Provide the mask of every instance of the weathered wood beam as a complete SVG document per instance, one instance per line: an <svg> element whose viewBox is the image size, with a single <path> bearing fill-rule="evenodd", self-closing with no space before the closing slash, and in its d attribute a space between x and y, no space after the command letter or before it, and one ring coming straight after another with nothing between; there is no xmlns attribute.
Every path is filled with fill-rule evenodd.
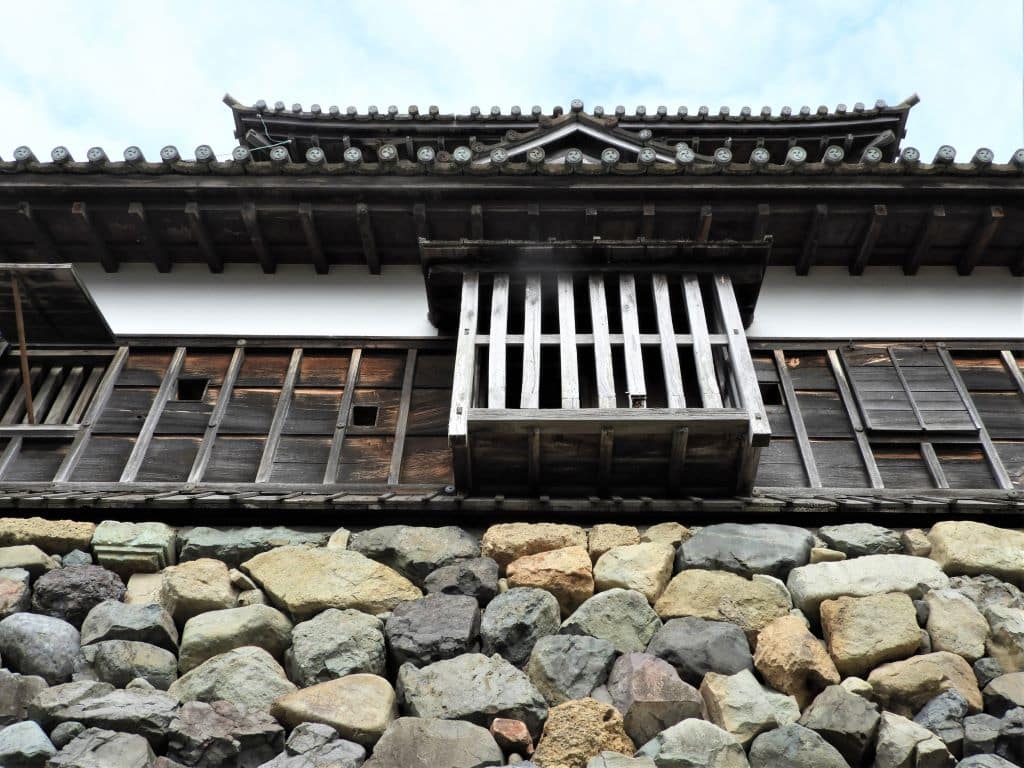
<svg viewBox="0 0 1024 768"><path fill-rule="evenodd" d="M621 316L624 339L623 347L624 351L628 400L630 408L645 408L647 403L647 394L640 339L635 278L632 273L620 273L619 279Z"/></svg>
<svg viewBox="0 0 1024 768"><path fill-rule="evenodd" d="M854 275L862 275L869 262L877 240L882 230L888 214L887 206L880 204L876 204L861 241L857 254L849 268L849 274Z"/></svg>
<svg viewBox="0 0 1024 768"><path fill-rule="evenodd" d="M323 482L327 484L336 484L344 441L350 416L353 399L360 368L362 353L361 348L354 348L351 353L345 386L336 421Z"/></svg>
<svg viewBox="0 0 1024 768"><path fill-rule="evenodd" d="M370 211L367 205L363 203L358 203L355 210L357 227L359 232L365 261L371 274L380 274L381 268L380 256L377 249L372 223Z"/></svg>
<svg viewBox="0 0 1024 768"><path fill-rule="evenodd" d="M201 481L208 465L221 423L231 400L235 383L245 359L245 347L239 344L234 350L227 370L219 390L217 400L212 411L188 477L188 484L197 483Z"/></svg>
<svg viewBox="0 0 1024 768"><path fill-rule="evenodd" d="M284 426L286 422L293 398L294 391L300 370L303 352L302 348L295 348L292 352L284 380L277 401L274 413L266 439L255 479L255 483L267 483L270 479Z"/></svg>
<svg viewBox="0 0 1024 768"><path fill-rule="evenodd" d="M836 382L840 397L853 429L855 438L871 487L877 489L884 486L870 443L866 435L864 425L848 379L836 351L831 349L827 353L828 363Z"/></svg>
<svg viewBox="0 0 1024 768"><path fill-rule="evenodd" d="M390 487L400 484L402 466L413 390L417 355L417 349L411 349L407 352L401 393L399 410L387 483Z"/></svg>
<svg viewBox="0 0 1024 768"><path fill-rule="evenodd" d="M936 487L940 489L949 489L949 484L944 471L939 461L933 446L930 442L924 441L920 443L920 452L928 471L931 476Z"/></svg>
<svg viewBox="0 0 1024 768"><path fill-rule="evenodd" d="M476 340L479 306L479 275L473 271L464 274L463 279L458 336L453 378L451 408L448 431L449 441L453 454L453 467L457 487L468 490L472 485L471 461L468 437L468 415L473 403L476 363Z"/></svg>
<svg viewBox="0 0 1024 768"><path fill-rule="evenodd" d="M15 436L10 439L0 456L0 479L4 478L7 472L13 464L21 450L23 438L20 436Z"/></svg>
<svg viewBox="0 0 1024 768"><path fill-rule="evenodd" d="M821 230L828 215L828 208L826 204L819 203L815 207L808 230L805 235L803 246L796 265L796 272L800 275L807 275L816 258L819 245Z"/></svg>
<svg viewBox="0 0 1024 768"><path fill-rule="evenodd" d="M590 274L589 279L589 294L595 365L595 376L599 408L614 408L616 404L612 358L604 279L601 274Z"/></svg>
<svg viewBox="0 0 1024 768"><path fill-rule="evenodd" d="M913 390L908 382L896 355L893 346L887 347L887 353L894 371L906 396L919 427L923 430L928 429L922 412L918 404Z"/></svg>
<svg viewBox="0 0 1024 768"><path fill-rule="evenodd" d="M1018 392L1023 399L1024 397L1024 376L1019 367L1012 351L1008 350L1001 350L1000 355L1001 359L1011 379L1014 383Z"/></svg>
<svg viewBox="0 0 1024 768"><path fill-rule="evenodd" d="M970 275L1002 225L1005 215L1002 206L991 206L986 210L978 227L972 238L971 242L966 251L958 262L957 268L959 275Z"/></svg>
<svg viewBox="0 0 1024 768"><path fill-rule="evenodd" d="M822 484L807 432L797 395L791 379L783 350L777 349L772 353L787 409L797 442L798 448L808 481L812 488L821 488Z"/></svg>
<svg viewBox="0 0 1024 768"><path fill-rule="evenodd" d="M85 380L70 410L66 415L63 423L70 424L76 424L80 423L88 406L91 402L104 376L106 365L101 366L94 366Z"/></svg>
<svg viewBox="0 0 1024 768"><path fill-rule="evenodd" d="M689 323L695 367L703 406L707 408L721 408L723 405L715 368L715 364L704 304L698 277L691 274L684 274L682 278L683 299Z"/></svg>
<svg viewBox="0 0 1024 768"><path fill-rule="evenodd" d="M520 407L531 409L539 407L540 351L542 296L541 278L537 275L527 275L525 288L523 350L522 381Z"/></svg>
<svg viewBox="0 0 1024 768"><path fill-rule="evenodd" d="M653 274L652 279L652 286L660 344L660 348L668 408L683 408L686 404L678 350L675 340L675 332L672 319L668 282L665 274Z"/></svg>
<svg viewBox="0 0 1024 768"><path fill-rule="evenodd" d="M129 354L129 347L121 345L106 368L98 385L81 420L82 430L77 434L67 452L54 478L54 482L68 482L74 472L91 436L93 427L105 408Z"/></svg>
<svg viewBox="0 0 1024 768"><path fill-rule="evenodd" d="M44 379L33 399L34 416L26 421L31 424L45 423L44 417L57 394L62 372L61 367L47 366Z"/></svg>
<svg viewBox="0 0 1024 768"><path fill-rule="evenodd" d="M695 237L696 242L707 242L709 236L712 223L713 213L710 205L703 205L700 209L698 220L698 225Z"/></svg>
<svg viewBox="0 0 1024 768"><path fill-rule="evenodd" d="M508 327L509 274L496 274L493 278L488 347L488 395L487 406L493 408L504 408L506 404L506 339Z"/></svg>
<svg viewBox="0 0 1024 768"><path fill-rule="evenodd" d="M560 362L561 408L577 409L581 406L579 385L578 362L575 315L575 303L573 279L571 274L559 273L557 279Z"/></svg>
<svg viewBox="0 0 1024 768"><path fill-rule="evenodd" d="M28 421L31 425L35 423L35 412L33 401L32 384L30 374L29 360L20 285L20 281L17 275L12 272L11 277L11 285L18 340L23 399L25 404Z"/></svg>
<svg viewBox="0 0 1024 768"><path fill-rule="evenodd" d="M904 274L913 275L917 273L924 260L928 256L932 242L936 239L946 215L945 208L939 204L932 207L926 215L925 221L919 231L915 245L907 257L903 267Z"/></svg>
<svg viewBox="0 0 1024 768"><path fill-rule="evenodd" d="M670 496L674 497L680 495L682 475L685 466L688 443L689 430L685 428L678 428L673 431L669 462L669 478L668 487Z"/></svg>
<svg viewBox="0 0 1024 768"><path fill-rule="evenodd" d="M316 226L311 204L303 203L298 205L298 214L300 223L313 264L318 274L327 274L329 269L326 257Z"/></svg>
<svg viewBox="0 0 1024 768"><path fill-rule="evenodd" d="M100 235L89 213L85 202L80 201L72 203L71 213L81 223L91 247L98 256L99 261L106 272L117 272L119 265L118 259L110 250L106 242Z"/></svg>
<svg viewBox="0 0 1024 768"><path fill-rule="evenodd" d="M249 237L250 241L265 274L272 274L276 272L276 260L270 252L266 244L259 221L257 209L254 202L243 202L241 206L241 215Z"/></svg>
<svg viewBox="0 0 1024 768"><path fill-rule="evenodd" d="M185 205L184 211L193 237L196 241L212 273L223 273L223 261L218 252L210 235L198 203L190 202Z"/></svg>
<svg viewBox="0 0 1024 768"><path fill-rule="evenodd" d="M41 220L28 202L23 201L18 204L17 213L31 227L34 245L37 252L49 263L58 263L62 260L56 244L49 230Z"/></svg>
<svg viewBox="0 0 1024 768"><path fill-rule="evenodd" d="M170 258L156 234L149 221L144 205L140 202L131 202L128 207L128 213L137 220L142 233L142 240L159 272L166 273L171 270L171 262Z"/></svg>
<svg viewBox="0 0 1024 768"><path fill-rule="evenodd" d="M120 478L121 483L134 482L144 460L157 425L166 405L175 391L179 374L183 365L186 353L186 347L177 347L165 373L159 388L124 468Z"/></svg>

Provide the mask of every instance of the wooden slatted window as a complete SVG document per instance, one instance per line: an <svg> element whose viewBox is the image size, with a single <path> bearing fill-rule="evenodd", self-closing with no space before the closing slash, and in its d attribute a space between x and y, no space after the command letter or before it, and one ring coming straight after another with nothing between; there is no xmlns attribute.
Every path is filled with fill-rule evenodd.
<svg viewBox="0 0 1024 768"><path fill-rule="evenodd" d="M13 428L40 433L44 431L57 435L61 427L74 427L81 423L113 354L108 352L70 356L59 353L34 352L30 356L30 382L35 423L30 423L17 352L6 355L0 364L0 429Z"/></svg>

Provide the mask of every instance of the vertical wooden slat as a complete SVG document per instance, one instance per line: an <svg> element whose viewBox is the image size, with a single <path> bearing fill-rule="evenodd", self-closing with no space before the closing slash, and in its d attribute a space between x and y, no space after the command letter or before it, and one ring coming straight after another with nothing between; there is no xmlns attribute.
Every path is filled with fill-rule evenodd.
<svg viewBox="0 0 1024 768"><path fill-rule="evenodd" d="M557 279L561 386L561 408L578 409L580 405L577 346L576 337L574 287L571 274L559 273Z"/></svg>
<svg viewBox="0 0 1024 768"><path fill-rule="evenodd" d="M1019 394L1024 398L1024 377L1011 350L1004 350L999 353L1003 363L1016 387Z"/></svg>
<svg viewBox="0 0 1024 768"><path fill-rule="evenodd" d="M925 441L920 444L920 449L922 457L931 476L937 488L942 489L948 489L949 485L943 469L936 454L933 445L929 442Z"/></svg>
<svg viewBox="0 0 1024 768"><path fill-rule="evenodd" d="M620 287L620 301L623 333L624 337L624 351L629 407L646 407L647 396L642 357L637 310L635 279L633 273L621 273L619 277Z"/></svg>
<svg viewBox="0 0 1024 768"><path fill-rule="evenodd" d="M292 351L289 364L277 402L274 414L268 434L264 444L264 448L254 482L264 483L269 481L280 439L290 408L294 390L301 364L303 349L297 348Z"/></svg>
<svg viewBox="0 0 1024 768"><path fill-rule="evenodd" d="M75 436L54 478L55 482L67 482L77 466L91 435L94 423L100 416L108 401L129 353L128 346L120 346L107 368L82 418L82 428Z"/></svg>
<svg viewBox="0 0 1024 768"><path fill-rule="evenodd" d="M90 371L76 397L72 407L64 419L64 423L70 425L77 424L81 421L86 410L98 388L105 372L105 366L94 366Z"/></svg>
<svg viewBox="0 0 1024 768"><path fill-rule="evenodd" d="M245 359L245 351L243 346L236 346L220 388L217 401L213 409L188 477L188 483L196 483L201 481L207 467L219 429L220 422L223 418L232 397L234 385Z"/></svg>
<svg viewBox="0 0 1024 768"><path fill-rule="evenodd" d="M678 496L681 486L682 473L685 465L688 442L688 428L677 428L673 432L669 464L669 494L673 497Z"/></svg>
<svg viewBox="0 0 1024 768"><path fill-rule="evenodd" d="M452 400L448 432L450 445L453 453L453 466L457 486L466 489L472 484L468 438L468 413L472 403L476 364L476 340L478 320L479 276L477 272L466 272L463 277L459 327L453 379Z"/></svg>
<svg viewBox="0 0 1024 768"><path fill-rule="evenodd" d="M509 274L495 274L493 281L489 334L488 357L488 408L504 408L506 404L506 347L509 289Z"/></svg>
<svg viewBox="0 0 1024 768"><path fill-rule="evenodd" d="M62 368L58 366L51 366L46 369L44 380L34 398L34 419L28 423L45 423L45 416L52 402L56 397L62 374Z"/></svg>
<svg viewBox="0 0 1024 768"><path fill-rule="evenodd" d="M3 479L5 474L20 452L23 440L22 436L15 436L10 439L4 450L0 455L0 479Z"/></svg>
<svg viewBox="0 0 1024 768"><path fill-rule="evenodd" d="M323 482L327 484L336 484L338 472L341 455L360 367L362 350L356 347L351 353L345 386L334 430Z"/></svg>
<svg viewBox="0 0 1024 768"><path fill-rule="evenodd" d="M84 376L84 366L73 366L69 372L44 421L45 424L62 424L82 383Z"/></svg>
<svg viewBox="0 0 1024 768"><path fill-rule="evenodd" d="M599 408L616 408L616 400L606 299L603 274L598 273L589 275L589 294L591 318L594 342L595 372Z"/></svg>
<svg viewBox="0 0 1024 768"><path fill-rule="evenodd" d="M526 409L535 409L539 407L540 347L541 315L541 279L539 275L530 275L526 277L524 312L523 364L520 407Z"/></svg>
<svg viewBox="0 0 1024 768"><path fill-rule="evenodd" d="M668 282L665 274L653 274L652 284L660 344L661 355L665 379L668 408L684 408L686 404L678 351L675 339L675 331L672 320Z"/></svg>
<svg viewBox="0 0 1024 768"><path fill-rule="evenodd" d="M821 488L822 484L808 436L799 402L791 379L783 350L776 348L773 352L774 360L786 405L794 431L800 455L811 488Z"/></svg>
<svg viewBox="0 0 1024 768"><path fill-rule="evenodd" d="M411 349L407 351L400 403L388 480L388 485L399 485L404 452L405 440L407 431L414 380L417 355L417 349Z"/></svg>
<svg viewBox="0 0 1024 768"><path fill-rule="evenodd" d="M884 484L877 466L871 446L865 433L865 429L860 412L854 397L844 369L835 350L829 349L827 353L829 365L836 382L840 396L854 432L855 439L872 488L878 489L883 488Z"/></svg>
<svg viewBox="0 0 1024 768"><path fill-rule="evenodd" d="M151 406L120 478L120 482L133 482L144 460L159 419L163 412L164 408L174 392L177 383L177 379L184 361L186 351L186 347L177 347L163 378L161 385Z"/></svg>
<svg viewBox="0 0 1024 768"><path fill-rule="evenodd" d="M693 341L693 355L703 406L707 408L721 408L723 405L715 369L715 365L705 310L698 277L692 274L684 274L682 278L683 293L690 331Z"/></svg>

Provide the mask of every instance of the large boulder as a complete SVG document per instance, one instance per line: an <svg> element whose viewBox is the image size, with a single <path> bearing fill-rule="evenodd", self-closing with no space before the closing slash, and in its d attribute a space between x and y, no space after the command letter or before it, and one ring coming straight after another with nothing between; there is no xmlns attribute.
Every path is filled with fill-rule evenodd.
<svg viewBox="0 0 1024 768"><path fill-rule="evenodd" d="M601 523L591 527L587 533L587 548L593 562L597 561L603 554L615 547L627 546L641 543L639 530L634 526L606 523Z"/></svg>
<svg viewBox="0 0 1024 768"><path fill-rule="evenodd" d="M28 571L32 580L38 579L43 574L59 567L58 561L44 552L36 545L27 544L4 547L0 547L0 570L21 569Z"/></svg>
<svg viewBox="0 0 1024 768"><path fill-rule="evenodd" d="M906 594L895 592L858 598L846 597L823 601L820 607L822 628L829 651L840 673L846 676L862 676L881 663L910 657L918 650L921 635L913 602Z"/></svg>
<svg viewBox="0 0 1024 768"><path fill-rule="evenodd" d="M972 713L981 712L983 704L982 696L971 666L960 656L947 652L935 652L879 666L869 674L868 680L879 702L883 707L896 713L910 716L930 700L944 691L952 689L961 694L968 703Z"/></svg>
<svg viewBox="0 0 1024 768"><path fill-rule="evenodd" d="M299 725L290 733L285 745L285 751L266 763L261 764L260 768L361 768L366 758L366 748L353 742L339 738L336 730L323 724L306 722Z"/></svg>
<svg viewBox="0 0 1024 768"><path fill-rule="evenodd" d="M882 712L876 746L875 768L945 768L955 766L955 760L940 739L925 728L901 716L891 712Z"/></svg>
<svg viewBox="0 0 1024 768"><path fill-rule="evenodd" d="M904 551L900 534L889 529L868 523L853 523L821 527L818 533L831 549L842 552L849 557L857 557L882 554L898 554Z"/></svg>
<svg viewBox="0 0 1024 768"><path fill-rule="evenodd" d="M506 567L509 587L523 587L544 589L556 597L563 617L570 614L594 593L594 583L592 563L586 549L580 545L528 555L516 559Z"/></svg>
<svg viewBox="0 0 1024 768"><path fill-rule="evenodd" d="M309 549L302 547L280 547L258 555L242 564L241 568L262 588L275 606L287 612L296 621L307 619L328 608L350 608L373 614L390 611L400 602L420 598L421 592L413 583L392 569L353 551L332 549Z"/></svg>
<svg viewBox="0 0 1024 768"><path fill-rule="evenodd" d="M97 679L122 689L137 678L142 678L158 690L167 690L177 677L178 661L174 654L167 650L147 643L124 640L106 640L90 646L95 652L93 667Z"/></svg>
<svg viewBox="0 0 1024 768"><path fill-rule="evenodd" d="M986 713L1001 717L1011 710L1024 707L1024 672L1013 672L994 678L983 690Z"/></svg>
<svg viewBox="0 0 1024 768"><path fill-rule="evenodd" d="M636 752L637 757L651 757L659 768L750 768L743 746L733 735L711 723L700 719L690 718L682 721L660 733Z"/></svg>
<svg viewBox="0 0 1024 768"><path fill-rule="evenodd" d="M495 597L484 610L481 621L481 650L486 655L499 654L516 666L523 666L527 661L538 638L558 633L560 624L560 615L558 603L554 596L545 590L529 588L513 588Z"/></svg>
<svg viewBox="0 0 1024 768"><path fill-rule="evenodd" d="M751 768L849 768L848 764L838 750L815 732L798 724L789 724L757 736L751 746L749 756Z"/></svg>
<svg viewBox="0 0 1024 768"><path fill-rule="evenodd" d="M695 531L675 522L663 522L648 527L641 534L641 542L661 542L670 544L674 547L678 547L694 535Z"/></svg>
<svg viewBox="0 0 1024 768"><path fill-rule="evenodd" d="M370 529L352 535L348 545L349 550L357 552L386 565L404 576L418 586L422 586L427 576L437 568L480 556L480 544L477 539L462 529L454 526L434 527L421 527L402 525L393 525Z"/></svg>
<svg viewBox="0 0 1024 768"><path fill-rule="evenodd" d="M37 722L50 732L55 725L70 719L58 717L73 706L89 700L100 698L117 690L112 685L93 680L82 679L74 682L60 684L41 690L28 702L27 713L29 718Z"/></svg>
<svg viewBox="0 0 1024 768"><path fill-rule="evenodd" d="M798 616L788 615L776 619L761 630L754 656L755 667L769 685L780 691L794 696L802 708L806 706L815 695L826 687L840 683L839 672L822 643L809 630Z"/></svg>
<svg viewBox="0 0 1024 768"><path fill-rule="evenodd" d="M285 653L285 667L291 680L300 686L304 687L357 673L384 675L386 659L385 652L384 623L376 617L354 610L327 609L310 620L295 625L292 631L292 645Z"/></svg>
<svg viewBox="0 0 1024 768"><path fill-rule="evenodd" d="M593 573L597 591L603 591L615 588L630 589L642 593L649 603L653 604L664 590L672 576L675 551L670 545L663 543L639 543L630 545L613 547L598 558Z"/></svg>
<svg viewBox="0 0 1024 768"><path fill-rule="evenodd" d="M617 652L610 642L586 636L551 635L539 639L534 647L525 669L530 679L551 707L569 700L587 698L594 689L605 682Z"/></svg>
<svg viewBox="0 0 1024 768"><path fill-rule="evenodd" d="M584 529L575 525L544 523L505 523L491 526L484 533L481 542L481 555L495 559L502 569L514 560L524 556L552 550L576 546L587 547L587 535Z"/></svg>
<svg viewBox="0 0 1024 768"><path fill-rule="evenodd" d="M929 591L924 599L929 611L926 626L933 650L954 652L971 662L975 661L985 655L985 643L989 633L989 626L988 622L972 601L958 591L949 588Z"/></svg>
<svg viewBox="0 0 1024 768"><path fill-rule="evenodd" d="M793 697L781 694L761 685L748 669L732 675L722 675L712 672L706 674L700 688L708 720L732 734L746 747L759 733L797 721L800 716L799 706Z"/></svg>
<svg viewBox="0 0 1024 768"><path fill-rule="evenodd" d="M164 569L161 574L161 602L179 625L183 624L192 617L205 612L235 607L237 593L231 583L228 567L220 561L205 558L187 562Z"/></svg>
<svg viewBox="0 0 1024 768"><path fill-rule="evenodd" d="M272 705L270 713L287 726L293 728L303 722L322 723L335 729L343 738L368 747L377 742L397 716L396 692L385 678L367 674L355 674L288 693L277 698Z"/></svg>
<svg viewBox="0 0 1024 768"><path fill-rule="evenodd" d="M496 716L521 720L525 722L534 736L538 735L547 712L547 705L542 695L529 680L528 676L497 655L490 657L479 654L464 654L453 659L441 661L419 669L409 664L403 665L398 674L398 693L407 713L420 717L435 717L445 719L463 719L487 727Z"/></svg>
<svg viewBox="0 0 1024 768"><path fill-rule="evenodd" d="M242 646L259 646L278 659L291 644L292 623L285 615L270 606L256 604L243 607L211 611L194 616L185 623L181 638L179 670L186 673L208 659Z"/></svg>
<svg viewBox="0 0 1024 768"><path fill-rule="evenodd" d="M385 624L385 634L393 665L396 669L407 662L420 666L461 654L479 650L480 613L476 599L463 595L430 595L420 599L404 602L397 605Z"/></svg>
<svg viewBox="0 0 1024 768"><path fill-rule="evenodd" d="M89 728L101 728L143 736L158 750L166 741L169 727L178 710L179 702L176 697L165 692L153 690L113 690L99 695L88 695L83 698L68 697L68 704L46 707L44 726L66 722L78 722Z"/></svg>
<svg viewBox="0 0 1024 768"><path fill-rule="evenodd" d="M108 600L122 601L127 590L121 578L114 573L99 566L87 565L63 568L49 572L37 579L33 589L33 612L58 618L80 627L90 610L101 602Z"/></svg>
<svg viewBox="0 0 1024 768"><path fill-rule="evenodd" d="M702 699L697 689L681 680L676 671L668 662L648 654L632 653L619 657L613 665L607 681L606 689L611 702L623 716L626 732L635 743L644 744L665 729L687 718L702 716Z"/></svg>
<svg viewBox="0 0 1024 768"><path fill-rule="evenodd" d="M609 641L619 653L626 653L643 651L654 635L662 627L662 622L643 595L635 590L612 588L594 595L577 608L562 624L560 630L561 634L583 634Z"/></svg>
<svg viewBox="0 0 1024 768"><path fill-rule="evenodd" d="M648 653L663 659L674 666L682 679L693 686L699 686L707 672L712 672L729 675L745 670L753 670L754 666L749 644L744 633L738 626L726 622L710 621L694 617L669 620L653 637L647 649Z"/></svg>
<svg viewBox="0 0 1024 768"><path fill-rule="evenodd" d="M363 768L464 768L485 768L504 765L503 753L487 729L469 722L411 717L402 717L393 722L374 747L373 757Z"/></svg>
<svg viewBox="0 0 1024 768"><path fill-rule="evenodd" d="M149 643L177 653L179 634L171 616L159 604L144 604L132 605L113 600L106 600L93 607L83 621L81 629L81 642L82 646L106 640L125 640Z"/></svg>
<svg viewBox="0 0 1024 768"><path fill-rule="evenodd" d="M989 607L998 606L1024 610L1024 593L1017 586L988 574L983 574L976 576L960 576L952 577L949 581L949 586L970 599L983 614Z"/></svg>
<svg viewBox="0 0 1024 768"><path fill-rule="evenodd" d="M479 557L461 561L450 565L443 566L431 572L424 581L424 589L429 594L467 595L475 599L483 607L498 594L499 567L496 561L490 558Z"/></svg>
<svg viewBox="0 0 1024 768"><path fill-rule="evenodd" d="M985 609L984 616L991 631L986 643L987 655L998 661L1002 669L1007 672L1016 671L1024 671L1024 610L993 605Z"/></svg>
<svg viewBox="0 0 1024 768"><path fill-rule="evenodd" d="M624 729L622 717L613 707L590 698L569 701L552 708L545 723L543 735L532 758L538 765L562 768L586 768L587 761L604 751L618 752L627 755L632 755L636 748Z"/></svg>
<svg viewBox="0 0 1024 768"><path fill-rule="evenodd" d="M6 666L15 671L44 678L51 686L70 680L80 647L79 631L71 624L61 619L29 613L16 613L0 621L0 655Z"/></svg>
<svg viewBox="0 0 1024 768"><path fill-rule="evenodd" d="M0 729L19 721L24 720L28 717L28 704L36 695L47 688L47 682L41 677L34 675L24 675L0 668Z"/></svg>
<svg viewBox="0 0 1024 768"><path fill-rule="evenodd" d="M169 726L167 756L176 762L196 768L219 768L223 766L256 767L272 759L284 748L284 729L272 716L261 712L251 712L228 701L217 701L210 704L191 700L182 706Z"/></svg>
<svg viewBox="0 0 1024 768"><path fill-rule="evenodd" d="M880 718L878 706L836 684L823 690L806 709L799 720L799 724L817 733L840 752L847 762L852 766L862 765L873 746Z"/></svg>
<svg viewBox="0 0 1024 768"><path fill-rule="evenodd" d="M101 728L88 728L77 735L46 763L49 768L106 768L107 766L121 768L152 768L155 764L156 756L149 742L143 737L137 734L123 733Z"/></svg>
<svg viewBox="0 0 1024 768"><path fill-rule="evenodd" d="M728 621L741 627L752 642L763 627L775 619L788 614L793 606L784 586L776 579L760 575L748 579L730 572L695 569L681 572L673 578L654 606L657 613L663 620L681 617L696 617L716 621Z"/></svg>
<svg viewBox="0 0 1024 768"><path fill-rule="evenodd" d="M25 721L8 726L0 730L0 764L6 768L43 768L48 758L58 752L44 731L35 722Z"/></svg>
<svg viewBox="0 0 1024 768"><path fill-rule="evenodd" d="M814 541L813 534L802 528L776 524L745 524L725 523L703 527L680 546L676 558L676 571L691 568L728 571L748 578L756 573L784 578L792 568L807 564Z"/></svg>
<svg viewBox="0 0 1024 768"><path fill-rule="evenodd" d="M963 755L964 727L963 722L969 710L967 701L956 690L947 690L931 700L915 715L914 722L926 728L940 738L952 754L958 757Z"/></svg>
<svg viewBox="0 0 1024 768"><path fill-rule="evenodd" d="M17 517L2 517L0 521L0 547L31 544L36 546L48 553L64 555L76 549L88 551L96 527L95 523L64 520L51 520L38 517L21 518Z"/></svg>
<svg viewBox="0 0 1024 768"><path fill-rule="evenodd" d="M302 532L279 526L272 528L257 527L237 528L222 528L200 527L193 528L179 535L181 543L179 560L184 561L209 558L221 561L230 567L234 567L256 555L280 546L323 547L330 536L325 532Z"/></svg>
<svg viewBox="0 0 1024 768"><path fill-rule="evenodd" d="M98 563L124 578L136 573L156 573L176 562L176 531L168 525L154 522L140 523L126 523L114 521L103 521L96 527L92 540L92 549Z"/></svg>
<svg viewBox="0 0 1024 768"><path fill-rule="evenodd" d="M838 562L826 562L798 567L790 572L787 583L794 605L813 621L817 619L819 607L822 601L843 596L861 597L892 592L903 592L914 598L920 598L926 590L946 587L950 581L934 561L924 558L894 554L890 555L871 555Z"/></svg>
<svg viewBox="0 0 1024 768"><path fill-rule="evenodd" d="M987 574L1019 585L1024 584L1024 531L1001 528L973 521L943 521L934 525L927 535L933 547L929 557L939 564L945 573L952 576Z"/></svg>
<svg viewBox="0 0 1024 768"><path fill-rule="evenodd" d="M169 687L169 692L183 701L196 700L209 703L218 700L226 700L253 710L268 711L272 702L281 696L297 689L288 679L282 668L267 651L259 647L245 646L211 658L183 675Z"/></svg>

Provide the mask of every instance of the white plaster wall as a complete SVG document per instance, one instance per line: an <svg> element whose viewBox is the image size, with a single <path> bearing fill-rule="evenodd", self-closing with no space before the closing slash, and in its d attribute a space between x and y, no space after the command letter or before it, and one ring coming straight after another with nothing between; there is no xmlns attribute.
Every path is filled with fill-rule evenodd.
<svg viewBox="0 0 1024 768"><path fill-rule="evenodd" d="M234 335L436 336L429 322L421 272L418 267L385 267L381 276L369 275L364 267L334 267L328 275L315 275L308 266L281 266L275 275L264 275L258 265L228 265L222 275L211 274L203 265L176 266L170 274L160 274L147 264L123 265L118 273L107 274L96 264L82 264L77 269L116 334ZM1006 269L979 269L970 277L959 277L953 269L927 268L910 278L897 268L869 268L863 277L851 277L844 268L814 268L808 277L796 276L791 268L769 268L749 336L763 338L959 338L1024 338L1024 279L1012 277Z"/></svg>

